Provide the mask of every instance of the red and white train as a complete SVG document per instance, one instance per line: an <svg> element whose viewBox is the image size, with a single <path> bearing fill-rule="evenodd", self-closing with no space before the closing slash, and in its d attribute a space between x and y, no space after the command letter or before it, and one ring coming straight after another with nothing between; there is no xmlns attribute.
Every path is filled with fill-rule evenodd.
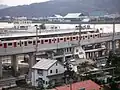
<svg viewBox="0 0 120 90"><path fill-rule="evenodd" d="M36 39L28 39L18 40L4 41L0 41L0 50L3 48L15 48L20 47L35 46L36 44L41 45L46 45L53 44L58 43L56 44L61 43L67 42L78 41L79 39L79 35L72 35L68 36L64 36L58 37L45 38L41 38L37 39L37 42ZM85 40L89 39L100 38L101 36L101 34L99 33L92 33L88 34L82 34L80 38L80 40Z"/></svg>

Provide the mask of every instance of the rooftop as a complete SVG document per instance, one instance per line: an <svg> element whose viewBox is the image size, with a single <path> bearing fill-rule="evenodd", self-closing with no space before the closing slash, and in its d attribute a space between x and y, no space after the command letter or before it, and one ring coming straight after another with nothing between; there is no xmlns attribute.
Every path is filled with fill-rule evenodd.
<svg viewBox="0 0 120 90"><path fill-rule="evenodd" d="M82 13L81 13L69 13L65 16L63 17L66 18L79 18L81 14L82 16Z"/></svg>
<svg viewBox="0 0 120 90"><path fill-rule="evenodd" d="M90 80L87 80L85 81L74 83L71 85L72 89L73 90L100 90L100 86L94 82ZM53 89L51 90L70 90L70 85L66 85L64 86L57 87Z"/></svg>
<svg viewBox="0 0 120 90"><path fill-rule="evenodd" d="M53 60L49 59L41 58L40 61L35 64L32 68L35 69L39 69L48 70L51 66L57 62L57 60Z"/></svg>

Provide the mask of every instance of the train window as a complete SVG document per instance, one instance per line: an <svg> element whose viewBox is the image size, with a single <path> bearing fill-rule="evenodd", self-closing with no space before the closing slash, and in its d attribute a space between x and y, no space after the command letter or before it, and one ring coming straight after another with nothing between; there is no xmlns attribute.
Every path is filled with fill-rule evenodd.
<svg viewBox="0 0 120 90"><path fill-rule="evenodd" d="M84 37L87 38L87 36Z"/></svg>
<svg viewBox="0 0 120 90"><path fill-rule="evenodd" d="M28 41L28 44L32 44L32 41Z"/></svg>
<svg viewBox="0 0 120 90"><path fill-rule="evenodd" d="M92 37L92 35L89 36Z"/></svg>
<svg viewBox="0 0 120 90"><path fill-rule="evenodd" d="M36 43L36 41L33 41L33 45L37 44Z"/></svg>
<svg viewBox="0 0 120 90"><path fill-rule="evenodd" d="M27 41L26 42L25 40L24 45L27 46Z"/></svg>
<svg viewBox="0 0 120 90"><path fill-rule="evenodd" d="M45 42L48 42L48 40L45 40Z"/></svg>
<svg viewBox="0 0 120 90"><path fill-rule="evenodd" d="M60 38L60 40L63 40L63 38Z"/></svg>
<svg viewBox="0 0 120 90"><path fill-rule="evenodd" d="M40 40L38 40L37 43L40 43Z"/></svg>
<svg viewBox="0 0 120 90"><path fill-rule="evenodd" d="M8 46L12 46L12 43L8 43Z"/></svg>
<svg viewBox="0 0 120 90"><path fill-rule="evenodd" d="M76 37L73 37L74 40Z"/></svg>
<svg viewBox="0 0 120 90"><path fill-rule="evenodd" d="M17 44L20 45L20 43Z"/></svg>
<svg viewBox="0 0 120 90"><path fill-rule="evenodd" d="M44 44L43 40L41 40L41 44Z"/></svg>
<svg viewBox="0 0 120 90"><path fill-rule="evenodd" d="M0 44L0 47L2 47L2 44Z"/></svg>
<svg viewBox="0 0 120 90"><path fill-rule="evenodd" d="M69 40L69 38L66 39Z"/></svg>
<svg viewBox="0 0 120 90"><path fill-rule="evenodd" d="M96 34L95 36L97 36Z"/></svg>

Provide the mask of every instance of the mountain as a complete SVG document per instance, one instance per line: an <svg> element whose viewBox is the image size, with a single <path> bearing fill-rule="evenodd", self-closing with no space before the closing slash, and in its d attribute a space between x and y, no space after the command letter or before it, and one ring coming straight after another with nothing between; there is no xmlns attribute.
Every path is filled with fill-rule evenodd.
<svg viewBox="0 0 120 90"><path fill-rule="evenodd" d="M6 5L2 5L1 3L0 8L1 9L3 9L9 7Z"/></svg>
<svg viewBox="0 0 120 90"><path fill-rule="evenodd" d="M36 17L45 16L49 16L55 14L60 14L64 15L71 12L75 13L77 12L86 13L90 13L96 11L101 11L109 13L120 13L120 5L119 7L120 0L51 0L51 1L40 3L35 3L28 5L17 6L13 7L7 8L0 10L0 16L23 16L32 17L32 16Z"/></svg>

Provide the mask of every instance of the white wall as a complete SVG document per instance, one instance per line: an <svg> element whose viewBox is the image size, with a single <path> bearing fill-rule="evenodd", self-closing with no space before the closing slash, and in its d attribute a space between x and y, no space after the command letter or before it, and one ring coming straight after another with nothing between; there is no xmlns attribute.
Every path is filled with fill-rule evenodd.
<svg viewBox="0 0 120 90"><path fill-rule="evenodd" d="M37 70L35 69L32 73L32 86L38 86L38 82L36 81L38 78L42 78L45 82L46 83L46 80L48 83L49 79L45 76L47 76L47 71L45 70L43 71L43 75L38 74ZM45 84L44 85L46 88L46 84Z"/></svg>
<svg viewBox="0 0 120 90"><path fill-rule="evenodd" d="M56 62L48 71L48 75L52 75L64 73L65 69L63 65L62 65L58 62L57 61L57 65L56 67ZM56 69L58 69L58 73L56 73ZM52 70L52 73L50 73L50 70Z"/></svg>

